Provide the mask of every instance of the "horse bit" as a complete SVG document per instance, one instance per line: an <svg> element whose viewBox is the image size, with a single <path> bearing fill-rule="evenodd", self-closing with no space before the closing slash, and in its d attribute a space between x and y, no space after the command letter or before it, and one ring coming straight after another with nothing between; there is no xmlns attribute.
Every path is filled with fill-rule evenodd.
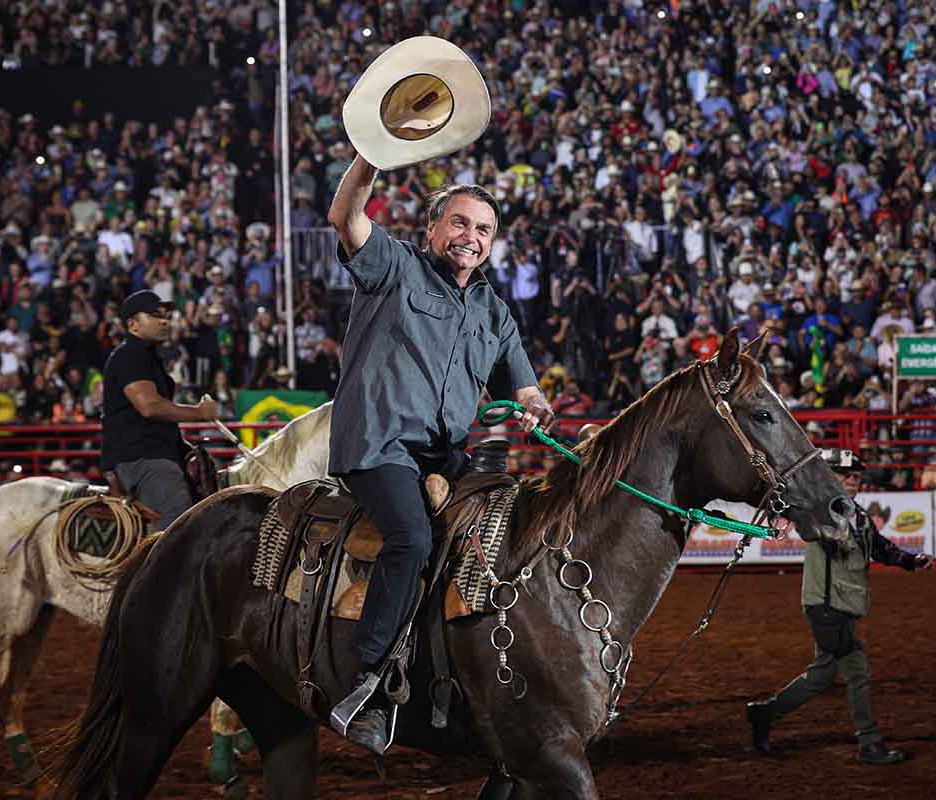
<svg viewBox="0 0 936 800"><path fill-rule="evenodd" d="M574 558L570 550L575 535L570 527L567 537L561 544L550 543L543 531L541 538L542 545L534 556L512 580L500 580L487 560L477 536L470 537L482 569L490 584L489 601L497 613L497 623L491 631L490 643L498 655L497 680L502 686L511 688L514 699L523 699L527 690L526 678L509 666L507 652L514 643L515 634L508 624L508 613L520 598L519 586L529 592L527 585L537 564L552 552L561 560L557 578L563 588L577 593L583 602L578 611L579 620L586 629L599 635L602 645L599 655L599 663L609 682L604 726L610 726L621 717L616 708L626 683L626 675L633 656L632 646L625 648L611 633L613 614L607 603L595 597L589 588L593 578L593 570L586 561ZM754 523L766 517L773 520L790 507L783 497L789 478L822 452L814 447L782 472L778 472L769 462L765 453L755 447L739 425L727 400L742 375L741 364L735 363L730 375L713 380L706 367L717 364L714 360L696 363L706 396L719 417L724 420L741 444L758 476L768 487L754 515ZM725 581L750 541L750 536L743 536L700 624L670 661L629 707L633 707L673 664L691 639L705 630L714 614ZM571 568L581 570L580 580L576 581L566 573ZM601 616L589 621L590 608Z"/></svg>

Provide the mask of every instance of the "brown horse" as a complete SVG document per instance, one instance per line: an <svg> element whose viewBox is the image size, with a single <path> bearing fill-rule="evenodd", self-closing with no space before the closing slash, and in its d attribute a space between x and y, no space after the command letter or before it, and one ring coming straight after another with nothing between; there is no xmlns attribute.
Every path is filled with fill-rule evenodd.
<svg viewBox="0 0 936 800"><path fill-rule="evenodd" d="M496 618L479 614L447 627L448 646L463 697L444 730L432 729L428 689L431 673L426 646L419 646L411 669L412 699L400 709L397 731L400 742L436 753L469 752L498 766L497 777L482 790L483 798L596 798L598 794L585 749L605 734L622 658L671 578L688 532L681 519L613 487L616 477L674 505L700 507L715 497L758 504L765 490L764 474L780 475L786 512L805 539L840 535L854 507L823 460L811 458L813 448L751 358L739 352L736 332L730 333L717 359L672 375L576 450L585 465L560 464L544 480L524 482L510 537L494 568L500 578L514 579L525 565L536 563L506 621L515 638L509 650L509 667L524 679L525 694L502 668L491 640ZM262 757L266 798L283 799L315 796L318 721L304 716L297 708L296 606L251 585L249 571L258 526L274 495L256 487L228 489L185 514L151 547L139 554L119 583L108 616L89 706L63 759L58 798L146 797L178 741L218 694L237 711L255 737ZM314 675L331 702L340 698L354 668L349 642L354 623L331 620ZM586 608L576 589L590 573L593 602ZM766 456L768 474L752 467L750 446ZM542 549L545 540L567 545L567 551ZM737 430L723 418L730 405ZM510 606L510 591L503 591L498 603ZM561 566L569 554L578 561L570 569Z"/></svg>

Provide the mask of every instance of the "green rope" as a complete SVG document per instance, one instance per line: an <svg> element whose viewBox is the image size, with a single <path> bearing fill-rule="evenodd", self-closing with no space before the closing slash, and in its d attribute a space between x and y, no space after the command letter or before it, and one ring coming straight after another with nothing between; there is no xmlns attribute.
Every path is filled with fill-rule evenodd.
<svg viewBox="0 0 936 800"><path fill-rule="evenodd" d="M702 509L691 508L683 509L646 493L618 479L614 483L622 489L648 503L662 508L694 523L704 523L716 528L743 535L761 538L776 538L780 532L775 528L757 525L729 519L711 514ZM485 404L478 413L478 421L482 426L489 427L503 423L512 416L514 412L524 413L527 409L520 403L508 400L502 400ZM544 432L537 425L532 432L541 442L557 451L574 463L581 466L583 461L575 454ZM488 411L506 409L503 413L493 419L487 418Z"/></svg>

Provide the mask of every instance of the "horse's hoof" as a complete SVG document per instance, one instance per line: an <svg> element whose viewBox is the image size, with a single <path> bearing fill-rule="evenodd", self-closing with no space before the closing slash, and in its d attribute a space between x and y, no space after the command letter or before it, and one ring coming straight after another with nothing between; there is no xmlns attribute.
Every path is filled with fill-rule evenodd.
<svg viewBox="0 0 936 800"><path fill-rule="evenodd" d="M225 783L220 789L220 796L226 800L246 800L250 794L249 786L239 776L235 776Z"/></svg>

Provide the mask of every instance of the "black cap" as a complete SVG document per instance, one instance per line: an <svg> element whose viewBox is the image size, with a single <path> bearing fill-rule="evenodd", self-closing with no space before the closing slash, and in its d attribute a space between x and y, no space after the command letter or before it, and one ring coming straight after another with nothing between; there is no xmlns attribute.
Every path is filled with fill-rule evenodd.
<svg viewBox="0 0 936 800"><path fill-rule="evenodd" d="M835 472L844 473L863 471L865 466L854 452L849 449L830 448L822 450L822 458Z"/></svg>
<svg viewBox="0 0 936 800"><path fill-rule="evenodd" d="M146 289L135 292L128 296L123 303L120 309L120 317L126 322L138 313L144 312L149 313L153 313L162 308L171 308L172 302L162 300L154 291Z"/></svg>

